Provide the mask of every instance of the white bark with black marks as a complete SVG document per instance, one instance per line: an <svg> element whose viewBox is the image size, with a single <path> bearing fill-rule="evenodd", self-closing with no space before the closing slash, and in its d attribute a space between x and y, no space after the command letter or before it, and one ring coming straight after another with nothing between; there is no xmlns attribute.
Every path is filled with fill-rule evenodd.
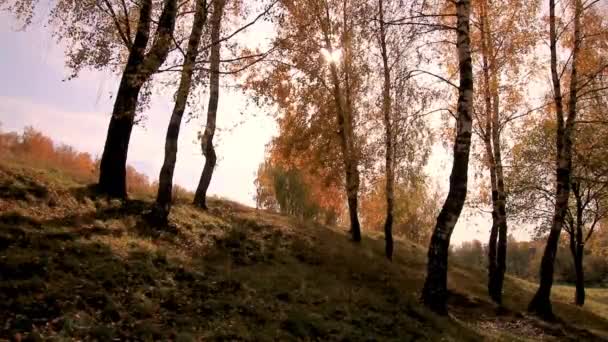
<svg viewBox="0 0 608 342"><path fill-rule="evenodd" d="M428 253L427 274L422 293L422 300L427 307L440 314L447 314L447 302L448 296L447 283L448 252L451 235L460 215L466 199L468 176L468 169L472 129L473 99L473 75L469 29L470 11L470 0L460 0L456 2L457 14L457 44L460 82L458 89L458 102L456 124L456 133L453 151L454 158L450 178L450 184L447 198L437 218L437 222L432 235Z"/></svg>
<svg viewBox="0 0 608 342"><path fill-rule="evenodd" d="M205 157L205 164L196 190L193 204L203 209L207 209L206 196L217 160L216 153L213 144L213 140L216 127L217 113L219 98L220 64L221 60L221 44L220 39L221 27L224 10L227 0L213 0L213 11L211 19L211 41L216 43L211 46L210 57L209 101L206 126L204 132L201 137L201 146L202 152Z"/></svg>
<svg viewBox="0 0 608 342"><path fill-rule="evenodd" d="M581 45L580 26L580 19L582 8L581 0L575 0L573 31L573 47L571 59L568 115L565 120L562 95L560 75L558 74L557 53L558 36L555 9L555 0L549 0L550 17L549 15L550 30L551 70L557 127L556 134L556 184L554 213L550 232L541 262L540 275L540 285L528 307L528 311L536 314L545 319L554 319L550 297L554 272L554 263L561 231L568 207L570 192L570 183L572 163L572 142L577 111L577 67L578 53Z"/></svg>
<svg viewBox="0 0 608 342"><path fill-rule="evenodd" d="M192 79L203 31L207 18L208 6L206 0L197 0L195 7L195 14L189 39L186 54L184 58L183 68L180 75L180 81L176 95L176 100L166 134L164 159L159 178L159 185L156 200L150 216L155 224L166 225L170 211L172 202L173 176L176 162L178 147L178 139L183 116L191 90L192 84Z"/></svg>

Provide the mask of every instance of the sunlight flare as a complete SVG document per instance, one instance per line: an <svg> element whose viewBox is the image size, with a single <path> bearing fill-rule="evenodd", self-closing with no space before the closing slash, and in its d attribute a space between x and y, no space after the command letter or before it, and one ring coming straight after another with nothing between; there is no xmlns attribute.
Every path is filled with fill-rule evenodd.
<svg viewBox="0 0 608 342"><path fill-rule="evenodd" d="M337 49L329 50L325 48L321 48L321 53L326 61L326 62L331 63L338 63L342 57L342 53L341 49Z"/></svg>

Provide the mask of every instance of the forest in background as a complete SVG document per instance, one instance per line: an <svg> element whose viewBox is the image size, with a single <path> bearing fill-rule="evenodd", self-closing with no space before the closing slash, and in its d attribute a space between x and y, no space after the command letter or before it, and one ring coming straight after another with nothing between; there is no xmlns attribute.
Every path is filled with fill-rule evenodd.
<svg viewBox="0 0 608 342"><path fill-rule="evenodd" d="M544 241L540 239L529 241L518 241L513 237L509 235L508 240L509 251L507 257L507 274L531 281L537 282L539 278L539 271ZM603 228L586 249L584 258L585 280L586 286L604 288L608 287L608 265L606 261L608 248L608 235ZM487 269L488 246L479 240L465 241L461 245L452 247L450 251L450 257L464 265L480 269ZM576 281L576 272L567 241L563 240L558 247L555 265L555 281L560 284L574 285Z"/></svg>

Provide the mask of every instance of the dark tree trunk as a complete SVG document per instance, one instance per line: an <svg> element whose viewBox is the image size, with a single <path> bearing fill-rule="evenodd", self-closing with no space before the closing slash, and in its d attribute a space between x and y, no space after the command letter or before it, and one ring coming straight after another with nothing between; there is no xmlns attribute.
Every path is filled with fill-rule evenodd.
<svg viewBox="0 0 608 342"><path fill-rule="evenodd" d="M504 183L504 176L502 164L502 157L500 140L499 103L499 95L498 72L496 68L497 60L496 62L494 51L491 45L489 51L492 57L491 61L493 102L492 119L492 141L494 157L494 163L496 178L496 207L497 215L498 237L496 263L497 267L496 274L496 281L493 293L495 302L502 305L502 294L505 274L506 272L506 264L508 233L506 206L506 193Z"/></svg>
<svg viewBox="0 0 608 342"><path fill-rule="evenodd" d="M456 134L453 152L454 157L450 180L450 185L448 195L440 213L432 236L428 252L427 274L422 293L422 300L427 307L439 314L447 314L447 302L448 296L447 283L448 252L451 235L464 205L467 191L467 177L472 128L473 98L473 76L469 30L470 0L459 0L456 5L457 9L457 43L460 79L457 116L456 123Z"/></svg>
<svg viewBox="0 0 608 342"><path fill-rule="evenodd" d="M210 91L206 127L201 139L201 145L202 151L205 157L205 164L196 190L193 204L203 209L207 209L206 199L207 193L216 163L216 154L213 145L213 141L216 125L217 110L219 101L219 74L221 46L220 39L222 17L226 0L214 0L213 5L211 36L211 41L214 43L211 48L210 55Z"/></svg>
<svg viewBox="0 0 608 342"><path fill-rule="evenodd" d="M360 224L358 218L358 195L352 195L352 191L349 191L349 194L347 200L349 208L349 214L351 229L352 238L354 242L361 242L361 235Z"/></svg>
<svg viewBox="0 0 608 342"><path fill-rule="evenodd" d="M393 215L392 211L387 211L387 213L384 230L385 228L385 254L388 259L392 261L392 257L394 249L394 244L392 231L393 219Z"/></svg>
<svg viewBox="0 0 608 342"><path fill-rule="evenodd" d="M139 94L143 85L165 60L169 52L171 37L174 28L177 9L177 0L165 0L154 43L149 52L145 53L149 41L152 5L152 0L144 0L141 5L137 33L129 54L126 67L122 75L109 126L100 165L100 173L98 188L100 192L112 197L121 198L127 198L126 175L126 165L129 143L135 117Z"/></svg>
<svg viewBox="0 0 608 342"><path fill-rule="evenodd" d="M551 289L553 281L554 264L555 256L559 239L559 233L554 233L549 235L541 263L540 280L540 285L528 307L528 311L532 312L546 319L553 319L554 317L550 300ZM561 230L561 224L559 229Z"/></svg>
<svg viewBox="0 0 608 342"><path fill-rule="evenodd" d="M334 102L336 109L336 117L337 125L340 136L340 143L345 172L345 185L349 210L350 226L350 231L354 242L361 242L361 233L360 224L358 218L358 206L359 174L355 149L352 110L350 103L350 94L349 90L348 77L346 77L345 94L342 91L338 74L338 69L335 61L330 61L330 70L333 87L333 92ZM329 51L333 50L330 37L329 26L324 28L325 48ZM348 76L348 52L346 44L344 44L344 73Z"/></svg>
<svg viewBox="0 0 608 342"><path fill-rule="evenodd" d="M215 165L217 161L217 157L213 146L212 145L212 138L208 138L206 144L211 144L210 148L208 145L203 147L203 153L205 157L205 162L204 167L199 180L199 185L198 185L193 204L203 209L207 210L207 205L206 201L207 191L210 184Z"/></svg>
<svg viewBox="0 0 608 342"><path fill-rule="evenodd" d="M506 271L507 255L508 229L506 215L506 194L504 186L504 178L501 164L499 161L501 157L499 151L496 155L496 150L500 149L500 147L495 145L495 158L497 167L497 179L498 201L498 242L496 262L497 267L496 274L496 284L494 290L494 299L497 304L502 304L502 295L505 275Z"/></svg>
<svg viewBox="0 0 608 342"><path fill-rule="evenodd" d="M576 232L570 232L570 248L573 259L573 261L575 272L575 284L576 288L575 295L575 301L576 305L580 306L584 306L585 296L584 276L583 261L583 253L584 251L582 243L579 243L577 238L580 236L582 239L582 225L580 226L577 222Z"/></svg>
<svg viewBox="0 0 608 342"><path fill-rule="evenodd" d="M499 303L500 299L497 295L497 284L498 280L497 273L498 269L497 260L498 229L498 224L494 221L496 214L492 213L493 218L493 222L491 228L488 246L488 293L491 299L497 303Z"/></svg>
<svg viewBox="0 0 608 342"><path fill-rule="evenodd" d="M584 223L583 219L584 209L583 199L580 192L580 183L572 182L571 185L575 199L576 213L576 223L571 225L570 229L568 232L570 236L570 248L573 260L576 278L575 283L576 287L575 300L576 305L580 306L584 306L585 296L584 273L583 265L584 249L583 233Z"/></svg>
<svg viewBox="0 0 608 342"><path fill-rule="evenodd" d="M178 148L178 140L182 119L187 103L192 83L192 77L203 31L207 16L207 0L197 0L196 6L196 10L183 67L179 84L176 96L176 100L166 135L164 162L161 169L159 177L159 185L155 204L152 209L151 217L156 224L163 225L167 224L172 202L172 198L173 178L175 167Z"/></svg>
<svg viewBox="0 0 608 342"><path fill-rule="evenodd" d="M491 58L490 47L492 42L489 36L490 30L486 15L486 1L480 2L480 15L481 47L483 70L483 83L484 105L485 127L483 131L482 139L484 143L488 168L490 175L492 212L492 222L488 247L488 292L490 296L495 302L499 303L501 301L498 282L497 248L499 227L498 208L498 195L496 169L492 140L492 99L490 73L490 64L489 59Z"/></svg>
<svg viewBox="0 0 608 342"><path fill-rule="evenodd" d="M584 278L583 259L584 255L583 254L583 249L577 247L577 253L574 260L575 264L576 282L576 288L575 303L579 306L583 306L585 301L585 289Z"/></svg>
<svg viewBox="0 0 608 342"><path fill-rule="evenodd" d="M139 67L145 59L145 52L149 39L152 4L151 0L145 0L141 5L136 36L129 55L125 69L122 75L107 133L107 136L100 164L100 173L98 190L112 197L123 198L127 197L126 178L126 164L128 147L136 110L138 97L143 83L139 78Z"/></svg>
<svg viewBox="0 0 608 342"><path fill-rule="evenodd" d="M348 140L344 139L344 141L347 145L345 152L346 186L347 198L352 238L354 242L361 242L361 232L360 223L358 217L358 199L359 181L359 172L357 166L357 162L354 155L355 154L352 140L352 126L346 125L344 129L350 132Z"/></svg>
<svg viewBox="0 0 608 342"><path fill-rule="evenodd" d="M128 85L129 81L124 81L125 77L131 77L124 72L114 106L114 113L124 113L117 115L112 115L107 132L107 136L100 164L100 176L98 186L98 190L102 193L115 198L127 198L126 165L128 149L131 134L134 123L134 115L137 105L137 101L141 88L139 85Z"/></svg>
<svg viewBox="0 0 608 342"><path fill-rule="evenodd" d="M551 70L557 125L556 140L556 186L555 207L552 225L541 262L539 287L528 307L528 311L536 314L545 319L554 319L550 298L554 271L554 263L560 235L568 206L570 191L570 182L572 159L571 153L573 128L576 117L577 89L577 58L580 45L580 15L582 8L580 0L575 1L574 38L570 84L570 99L567 119L564 123L564 114L561 87L557 64L557 33L555 11L555 0L549 0L550 18L550 28Z"/></svg>
<svg viewBox="0 0 608 342"><path fill-rule="evenodd" d="M350 78L351 72L350 63L351 59L350 50L350 43L347 11L346 6L346 0L343 3L343 13L342 24L343 24L341 41L343 53L344 95L345 105L342 112L343 118L343 139L346 146L345 161L347 172L346 176L347 186L347 194L349 206L352 237L354 242L361 242L361 230L358 215L358 195L360 184L360 177L358 167L358 152L356 151L355 140L353 111Z"/></svg>
<svg viewBox="0 0 608 342"><path fill-rule="evenodd" d="M392 127L391 110L391 82L390 67L388 57L388 52L386 44L386 29L384 21L383 4L383 0L379 0L378 5L380 24L380 43L383 66L384 83L383 90L383 101L382 108L385 128L386 154L385 158L386 178L386 202L387 208L385 224L384 228L385 232L385 254L388 259L392 260L394 246L392 230L393 222L394 200L394 180L395 176L394 157L394 143Z"/></svg>

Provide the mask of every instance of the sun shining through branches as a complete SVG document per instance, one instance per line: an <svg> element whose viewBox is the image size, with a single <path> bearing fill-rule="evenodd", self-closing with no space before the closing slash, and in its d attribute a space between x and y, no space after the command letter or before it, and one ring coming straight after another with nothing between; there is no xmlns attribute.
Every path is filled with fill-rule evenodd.
<svg viewBox="0 0 608 342"><path fill-rule="evenodd" d="M339 48L329 50L325 48L321 48L321 53L325 61L328 63L338 64L340 61L342 57L342 50Z"/></svg>

